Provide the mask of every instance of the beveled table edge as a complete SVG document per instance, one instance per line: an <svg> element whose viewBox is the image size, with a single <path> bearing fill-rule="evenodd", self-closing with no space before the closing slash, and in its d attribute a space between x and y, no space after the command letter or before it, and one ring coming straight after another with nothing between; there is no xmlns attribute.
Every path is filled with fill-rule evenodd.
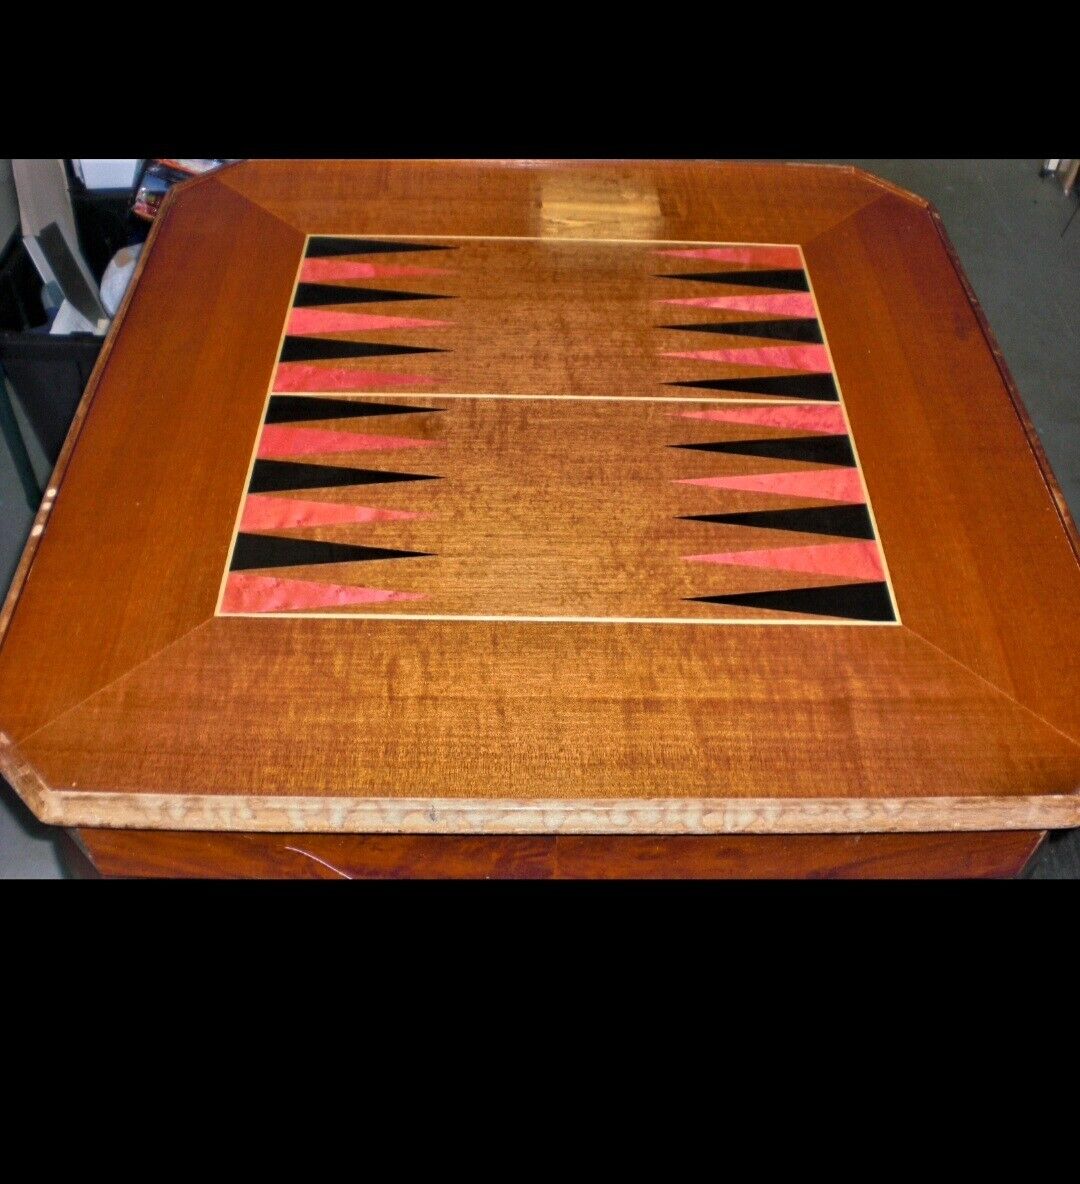
<svg viewBox="0 0 1080 1184"><path fill-rule="evenodd" d="M32 770L20 779L18 768L0 758L0 766L31 809L46 823L67 826L176 830L399 834L749 834L898 833L1059 829L1080 826L1080 794L857 799L837 798L590 798L552 799L321 797L94 792L49 789Z"/></svg>

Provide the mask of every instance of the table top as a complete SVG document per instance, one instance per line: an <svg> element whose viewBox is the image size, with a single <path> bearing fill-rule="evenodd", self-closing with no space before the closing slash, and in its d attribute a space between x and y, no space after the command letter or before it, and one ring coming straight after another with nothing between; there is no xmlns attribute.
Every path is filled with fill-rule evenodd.
<svg viewBox="0 0 1080 1184"><path fill-rule="evenodd" d="M1027 829L1080 824L1080 568L1077 535L998 350L933 210L924 201L853 168L686 162L255 162L233 165L170 193L88 388L0 618L0 768L40 818L65 825L234 830L485 833L671 833Z"/></svg>

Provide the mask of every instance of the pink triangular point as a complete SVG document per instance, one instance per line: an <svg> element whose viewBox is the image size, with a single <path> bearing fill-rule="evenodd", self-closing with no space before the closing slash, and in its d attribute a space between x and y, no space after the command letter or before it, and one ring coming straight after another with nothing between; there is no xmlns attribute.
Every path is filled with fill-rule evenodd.
<svg viewBox="0 0 1080 1184"><path fill-rule="evenodd" d="M657 302L663 304L731 311L799 317L816 317L812 296L808 293L783 293L779 294L760 294L667 298Z"/></svg>
<svg viewBox="0 0 1080 1184"><path fill-rule="evenodd" d="M242 531L255 532L327 525L415 520L430 517L422 513L380 508L251 494L246 499L240 527Z"/></svg>
<svg viewBox="0 0 1080 1184"><path fill-rule="evenodd" d="M662 352L664 357L738 365L767 367L775 369L788 369L826 374L831 370L827 354L823 345L741 347L709 350Z"/></svg>
<svg viewBox="0 0 1080 1184"><path fill-rule="evenodd" d="M379 264L341 259L316 259L306 259L301 267L300 281L305 282L323 282L347 280L360 280L438 276L450 274L447 269L411 265L389 264Z"/></svg>
<svg viewBox="0 0 1080 1184"><path fill-rule="evenodd" d="M452 323L445 320L380 315L365 313L331 311L316 308L294 308L290 315L287 333L300 335L345 332L364 332L386 330L426 329L442 327Z"/></svg>
<svg viewBox="0 0 1080 1184"><path fill-rule="evenodd" d="M757 425L770 427L838 434L843 434L848 431L840 406L825 406L779 405L781 406L737 407L726 409L686 411L678 413L678 418Z"/></svg>
<svg viewBox="0 0 1080 1184"><path fill-rule="evenodd" d="M424 599L424 594L288 579L234 572L229 574L221 611L228 613L284 612L318 608L337 607Z"/></svg>
<svg viewBox="0 0 1080 1184"><path fill-rule="evenodd" d="M261 436L257 456L263 459L295 455L368 451L389 451L402 449L438 446L442 441L392 436L374 435L280 425L265 425Z"/></svg>
<svg viewBox="0 0 1080 1184"><path fill-rule="evenodd" d="M676 483L719 489L765 493L801 498L810 498L849 503L862 503L865 499L858 471L853 468L831 468L833 469L746 475L679 479Z"/></svg>
<svg viewBox="0 0 1080 1184"><path fill-rule="evenodd" d="M288 362L279 364L275 378L274 390L280 392L324 392L339 391L375 393L394 388L410 388L431 386L435 380L430 377L410 374L338 367L325 367L303 362Z"/></svg>
<svg viewBox="0 0 1080 1184"><path fill-rule="evenodd" d="M734 246L724 247L666 249L656 252L661 256L737 264L746 264L766 268L801 269L803 265L801 255L797 247L789 246Z"/></svg>
<svg viewBox="0 0 1080 1184"><path fill-rule="evenodd" d="M770 569L836 576L860 580L880 580L884 578L880 555L876 541L836 543L685 556L686 561Z"/></svg>

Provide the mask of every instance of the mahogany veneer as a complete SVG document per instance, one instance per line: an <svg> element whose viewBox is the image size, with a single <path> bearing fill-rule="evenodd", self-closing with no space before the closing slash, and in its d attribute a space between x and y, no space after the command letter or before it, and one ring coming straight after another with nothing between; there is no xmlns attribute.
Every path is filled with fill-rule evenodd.
<svg viewBox="0 0 1080 1184"><path fill-rule="evenodd" d="M0 618L0 769L40 819L73 829L106 874L301 874L398 875L1002 874L1017 870L1046 829L1080 825L1080 543L995 342L933 210L922 200L851 168L689 162L253 162L231 166L170 193L83 400Z"/></svg>

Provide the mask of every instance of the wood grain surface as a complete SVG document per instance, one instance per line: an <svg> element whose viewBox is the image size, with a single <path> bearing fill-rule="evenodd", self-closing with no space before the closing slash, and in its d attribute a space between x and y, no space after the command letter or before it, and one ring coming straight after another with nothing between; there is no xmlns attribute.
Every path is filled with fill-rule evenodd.
<svg viewBox="0 0 1080 1184"><path fill-rule="evenodd" d="M65 860L77 876L299 879L738 879L999 878L1017 876L1043 840L1040 832L970 832L957 834L696 836L472 836L265 834L80 829L65 847Z"/></svg>
<svg viewBox="0 0 1080 1184"><path fill-rule="evenodd" d="M796 245L520 238L308 236L284 322L279 360L268 390L218 610L225 615L278 613L447 619L723 623L735 621L894 624L898 619L857 453L801 249Z"/></svg>
<svg viewBox="0 0 1080 1184"><path fill-rule="evenodd" d="M112 331L0 620L0 767L39 817L68 826L255 831L614 833L1031 831L1080 824L1080 575L1075 534L963 280L927 204L851 169L682 163L266 162L249 162L186 185L165 203L135 291ZM583 240L797 245L810 276L900 618L888 628L779 616L730 628L688 627L682 620L702 586L688 555L818 545L820 536L760 527L682 520L707 511L677 480L704 458L721 477L762 470L744 456L667 448L667 444L745 441L757 428L690 420L677 440L649 390L702 374L685 358L644 380L664 325L711 319L701 306L685 306L685 322L642 318L637 337L626 329L645 280L580 244L607 286L601 302L570 298L562 321L541 264ZM467 298L310 306L439 321L446 354L410 355L439 368L437 429L408 414L350 430L446 440L462 481L373 487L367 505L433 517L305 529L304 538L450 555L447 579L426 587L420 557L323 566L316 582L354 584L385 572L373 587L445 598L449 613L604 617L604 621L411 619L416 600L397 618L219 616L218 604L308 235L512 238L532 245L475 243ZM706 594L822 586L826 578L755 569L710 562ZM401 287L451 297L449 275L348 279L347 286ZM571 529L552 530L544 547L520 528L548 512L580 527L593 552L575 556ZM422 330L313 332L317 317L295 335L399 345ZM493 467L534 497L528 512L484 498ZM473 301L491 345L470 347L472 317L443 310ZM727 282L685 281L686 298L748 291ZM722 514L759 508L746 491L725 490ZM528 394L530 402L438 399L439 394ZM715 261L670 258L671 271L722 270ZM410 266L450 268L442 251L412 254ZM424 391L385 388L388 400L419 403ZM582 443L595 439L595 468L582 468ZM640 509L649 497L658 517L643 529ZM328 432L344 426L331 417L305 426ZM389 451L371 464L393 469L401 454ZM821 503L798 497L777 504L796 510ZM618 498L621 456L626 455L626 498ZM329 504L362 500L322 490ZM655 471L642 450L656 436ZM323 452L315 464L357 459ZM388 374L398 355L371 363ZM751 314L719 310L726 324Z"/></svg>

